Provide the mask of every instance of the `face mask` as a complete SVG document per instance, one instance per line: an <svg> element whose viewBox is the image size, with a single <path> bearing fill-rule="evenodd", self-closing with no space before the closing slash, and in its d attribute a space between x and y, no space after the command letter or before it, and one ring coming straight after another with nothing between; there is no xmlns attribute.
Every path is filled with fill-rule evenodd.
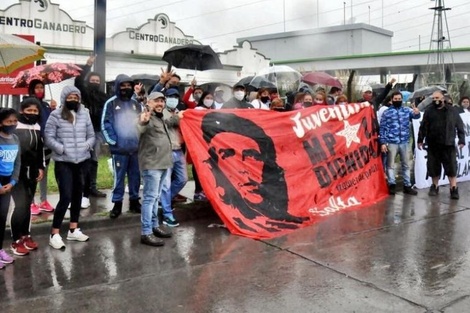
<svg viewBox="0 0 470 313"><path fill-rule="evenodd" d="M364 100L369 101L372 99L372 94L370 93L365 93L363 96Z"/></svg>
<svg viewBox="0 0 470 313"><path fill-rule="evenodd" d="M43 99L44 97L44 92L36 92L35 95L38 99Z"/></svg>
<svg viewBox="0 0 470 313"><path fill-rule="evenodd" d="M167 98L166 101L166 105L168 109L174 110L177 106L179 102L180 101L176 98Z"/></svg>
<svg viewBox="0 0 470 313"><path fill-rule="evenodd" d="M100 89L100 84L94 83L89 83L88 86L90 90L96 91Z"/></svg>
<svg viewBox="0 0 470 313"><path fill-rule="evenodd" d="M124 89L120 89L120 94L122 99L125 100L129 100L131 99L134 92L132 88L122 88Z"/></svg>
<svg viewBox="0 0 470 313"><path fill-rule="evenodd" d="M337 104L341 105L346 105L348 103L344 102L341 102Z"/></svg>
<svg viewBox="0 0 470 313"><path fill-rule="evenodd" d="M443 103L443 101L441 100L435 100L433 101L435 106L438 107L440 107Z"/></svg>
<svg viewBox="0 0 470 313"><path fill-rule="evenodd" d="M10 125L8 126L1 126L1 131L9 135L10 134L11 134L15 131L17 126L15 125Z"/></svg>
<svg viewBox="0 0 470 313"><path fill-rule="evenodd" d="M238 101L242 101L243 100L245 96L245 92L243 91L236 91L234 92L234 96Z"/></svg>
<svg viewBox="0 0 470 313"><path fill-rule="evenodd" d="M193 94L193 97L196 102L198 102L199 101L202 94L198 93L194 93L196 94Z"/></svg>
<svg viewBox="0 0 470 313"><path fill-rule="evenodd" d="M39 118L39 116L40 115L36 114L23 113L22 115L25 117L29 124L34 125L32 124L36 124Z"/></svg>
<svg viewBox="0 0 470 313"><path fill-rule="evenodd" d="M270 99L270 97L268 96L264 96L260 98L261 102L263 103L267 103Z"/></svg>
<svg viewBox="0 0 470 313"><path fill-rule="evenodd" d="M209 108L213 105L214 101L215 100L209 99L204 99L203 103L204 105L205 106Z"/></svg>
<svg viewBox="0 0 470 313"><path fill-rule="evenodd" d="M310 107L314 104L311 102L303 102L303 106L306 107Z"/></svg>
<svg viewBox="0 0 470 313"><path fill-rule="evenodd" d="M317 104L323 104L323 100L314 100L314 103Z"/></svg>
<svg viewBox="0 0 470 313"><path fill-rule="evenodd" d="M401 106L402 106L402 101L392 101L393 106L397 108Z"/></svg>
<svg viewBox="0 0 470 313"><path fill-rule="evenodd" d="M65 105L68 110L72 111L72 110L76 112L77 111L79 106L79 102L77 101L65 101Z"/></svg>

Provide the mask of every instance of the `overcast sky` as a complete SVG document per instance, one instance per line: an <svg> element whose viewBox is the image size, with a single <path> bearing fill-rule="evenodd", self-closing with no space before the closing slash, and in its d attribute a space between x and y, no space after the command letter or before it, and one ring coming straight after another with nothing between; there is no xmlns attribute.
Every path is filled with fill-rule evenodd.
<svg viewBox="0 0 470 313"><path fill-rule="evenodd" d="M346 13L346 23L350 22L352 14L356 22L368 23L394 32L393 51L419 50L419 39L421 35L421 49L428 49L430 41L434 14L429 8L434 6L435 1L425 0L398 0L394 1L372 0L224 0L134 0L108 0L107 31L108 36L131 27L138 27L159 13L165 13L187 35L193 36L204 44L210 44L218 51L230 49L236 42L236 38L287 31L292 31L327 26L340 25L344 23L344 13ZM470 13L470 0L448 0L443 2L453 10L447 11L447 19L450 32L452 47L470 47L470 23L468 17ZM86 21L88 25L93 26L93 14L94 0L52 0L75 19ZM15 0L1 0L0 9L4 9L10 5L19 2Z"/></svg>

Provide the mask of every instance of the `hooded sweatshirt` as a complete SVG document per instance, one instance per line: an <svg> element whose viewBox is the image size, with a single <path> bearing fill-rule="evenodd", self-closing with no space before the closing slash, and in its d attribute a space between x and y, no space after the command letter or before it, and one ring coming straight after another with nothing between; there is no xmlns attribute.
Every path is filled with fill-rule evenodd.
<svg viewBox="0 0 470 313"><path fill-rule="evenodd" d="M41 134L44 138L44 132L46 123L48 118L52 111L52 110L50 106L47 102L43 101L43 98L37 98L35 94L34 90L37 84L43 84L42 81L38 80L39 79L35 79L30 82L30 83L28 87L28 91L29 95L35 97L39 100L41 104L39 110L40 108L40 112L39 123L41 131Z"/></svg>
<svg viewBox="0 0 470 313"><path fill-rule="evenodd" d="M72 112L75 121L71 122L62 117L62 113L64 109L66 97L72 93L80 95L80 91L75 86L65 86L61 93L61 106L52 112L46 124L45 135L45 143L53 152L52 157L53 161L68 162L76 164L80 163L90 158L90 154L95 142L95 136L88 110L80 103L77 112Z"/></svg>
<svg viewBox="0 0 470 313"><path fill-rule="evenodd" d="M114 89L115 95L106 102L103 109L103 113L101 121L101 129L105 139L109 146L111 154L127 155L137 153L138 150L139 138L135 124L139 116L143 109L142 105L135 99L124 99L120 93L120 84L126 82L131 82L133 85L133 81L128 75L121 74L116 77Z"/></svg>

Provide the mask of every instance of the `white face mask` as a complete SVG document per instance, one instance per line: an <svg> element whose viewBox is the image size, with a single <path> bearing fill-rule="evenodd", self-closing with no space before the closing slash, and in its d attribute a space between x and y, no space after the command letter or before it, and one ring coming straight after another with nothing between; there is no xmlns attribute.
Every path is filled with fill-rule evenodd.
<svg viewBox="0 0 470 313"><path fill-rule="evenodd" d="M204 106L208 107L209 108L213 105L214 101L213 99L204 99L203 102Z"/></svg>
<svg viewBox="0 0 470 313"><path fill-rule="evenodd" d="M321 100L316 100L315 98L314 103L318 104L322 104L324 102Z"/></svg>
<svg viewBox="0 0 470 313"><path fill-rule="evenodd" d="M243 100L245 96L245 92L240 90L241 91L235 91L234 93L234 97L239 101Z"/></svg>
<svg viewBox="0 0 470 313"><path fill-rule="evenodd" d="M167 98L166 100L166 104L167 108L171 109L175 109L177 106L179 102L180 101L176 98Z"/></svg>

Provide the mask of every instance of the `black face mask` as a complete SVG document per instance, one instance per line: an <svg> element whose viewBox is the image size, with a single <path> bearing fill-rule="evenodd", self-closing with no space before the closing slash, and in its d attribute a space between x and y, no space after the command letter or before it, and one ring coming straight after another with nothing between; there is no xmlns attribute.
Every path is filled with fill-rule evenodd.
<svg viewBox="0 0 470 313"><path fill-rule="evenodd" d="M68 110L72 111L72 110L76 112L77 111L79 106L79 102L77 101L65 101L65 105Z"/></svg>
<svg viewBox="0 0 470 313"><path fill-rule="evenodd" d="M100 84L96 83L89 83L88 86L90 90L97 91L100 89Z"/></svg>
<svg viewBox="0 0 470 313"><path fill-rule="evenodd" d="M306 107L310 107L314 104L311 102L303 102L303 106Z"/></svg>
<svg viewBox="0 0 470 313"><path fill-rule="evenodd" d="M27 122L27 123L32 125L36 124L39 119L39 115L37 114L24 113L22 114Z"/></svg>
<svg viewBox="0 0 470 313"><path fill-rule="evenodd" d="M131 88L122 88L121 90L120 88L120 93L121 99L126 100L130 100L132 97L134 93L134 90Z"/></svg>
<svg viewBox="0 0 470 313"><path fill-rule="evenodd" d="M442 106L444 102L441 100L434 100L433 102L436 107L440 107Z"/></svg>
<svg viewBox="0 0 470 313"><path fill-rule="evenodd" d="M262 96L264 97L260 97L261 102L263 103L267 103L270 99L270 97L268 96Z"/></svg>
<svg viewBox="0 0 470 313"><path fill-rule="evenodd" d="M17 126L15 125L10 125L8 126L2 126L1 125L0 130L3 132L9 135L13 133L16 129Z"/></svg>
<svg viewBox="0 0 470 313"><path fill-rule="evenodd" d="M402 101L392 101L393 106L397 108L402 106Z"/></svg>

